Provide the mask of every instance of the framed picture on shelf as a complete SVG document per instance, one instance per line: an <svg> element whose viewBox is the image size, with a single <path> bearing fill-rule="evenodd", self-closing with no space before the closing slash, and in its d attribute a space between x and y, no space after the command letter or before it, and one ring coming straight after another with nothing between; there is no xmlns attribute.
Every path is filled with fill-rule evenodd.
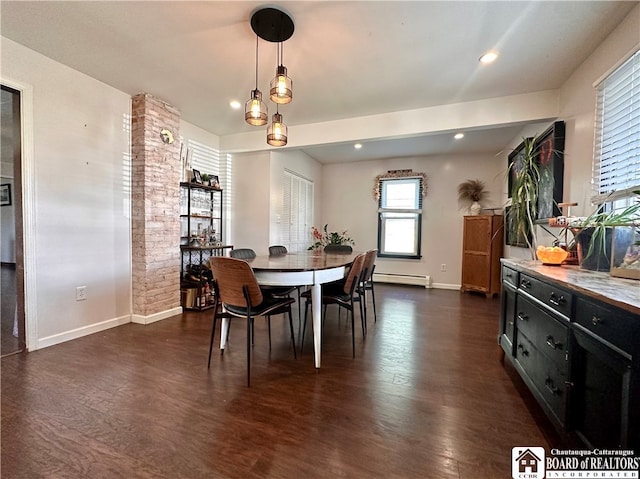
<svg viewBox="0 0 640 479"><path fill-rule="evenodd" d="M192 183L203 184L201 174L199 170L193 169L192 172L193 176L192 177Z"/></svg>
<svg viewBox="0 0 640 479"><path fill-rule="evenodd" d="M540 178L538 193L538 219L541 220L559 216L562 214L558 206L563 200L563 178L564 166L563 162L565 138L565 125L564 121L556 121L544 132L538 138L534 146L534 150L537 154L537 163L539 168Z"/></svg>
<svg viewBox="0 0 640 479"><path fill-rule="evenodd" d="M514 180L522 169L522 165L525 145L523 141L522 143L515 148L508 156L508 198L512 198L512 187ZM527 140L531 140L531 138L527 138Z"/></svg>
<svg viewBox="0 0 640 479"><path fill-rule="evenodd" d="M220 188L219 178L218 175L211 175L210 181L210 185L215 188L218 189Z"/></svg>
<svg viewBox="0 0 640 479"><path fill-rule="evenodd" d="M3 184L1 185L0 186L0 206L8 206L12 204L11 191L11 184Z"/></svg>

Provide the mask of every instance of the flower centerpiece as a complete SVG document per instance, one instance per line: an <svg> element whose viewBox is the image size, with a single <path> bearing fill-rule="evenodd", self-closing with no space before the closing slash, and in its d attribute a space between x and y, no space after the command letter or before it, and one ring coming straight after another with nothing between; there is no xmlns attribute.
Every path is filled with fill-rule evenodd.
<svg viewBox="0 0 640 479"><path fill-rule="evenodd" d="M354 245L354 241L349 237L346 230L340 232L328 232L328 224L325 224L322 231L318 230L315 226L311 229L313 238L315 242L307 249L310 250L314 250L323 248L327 245Z"/></svg>

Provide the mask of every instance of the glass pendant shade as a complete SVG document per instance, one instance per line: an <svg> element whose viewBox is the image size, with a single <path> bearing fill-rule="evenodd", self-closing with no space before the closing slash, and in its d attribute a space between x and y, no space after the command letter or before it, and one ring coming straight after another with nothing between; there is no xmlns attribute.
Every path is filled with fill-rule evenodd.
<svg viewBox="0 0 640 479"><path fill-rule="evenodd" d="M277 68L275 77L270 81L270 99L274 102L280 104L286 104L292 101L292 80L287 75L287 68L280 64Z"/></svg>
<svg viewBox="0 0 640 479"><path fill-rule="evenodd" d="M262 100L262 93L257 89L251 91L251 98L245 103L245 121L249 124L255 126L261 126L267 124L268 118L268 112L267 105Z"/></svg>
<svg viewBox="0 0 640 479"><path fill-rule="evenodd" d="M281 114L277 113L273 115L272 122L269 126L267 130L267 144L274 146L285 146L287 143L287 137L288 131L287 126L283 123Z"/></svg>

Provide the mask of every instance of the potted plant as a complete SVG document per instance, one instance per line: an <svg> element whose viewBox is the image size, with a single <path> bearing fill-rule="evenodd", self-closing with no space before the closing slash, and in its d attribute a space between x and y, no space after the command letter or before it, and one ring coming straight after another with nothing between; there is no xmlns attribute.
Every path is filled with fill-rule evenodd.
<svg viewBox="0 0 640 479"><path fill-rule="evenodd" d="M202 181L203 185L209 186L210 184L211 175L204 173L202 173L201 176Z"/></svg>
<svg viewBox="0 0 640 479"><path fill-rule="evenodd" d="M312 245L308 247L308 250L319 250L328 245L354 245L354 241L348 236L347 230L340 232L328 232L328 224L325 224L323 228L322 232L315 227L312 227L311 231L314 241Z"/></svg>
<svg viewBox="0 0 640 479"><path fill-rule="evenodd" d="M628 248L635 243L636 230L640 225L640 202L637 201L631 205L621 210L604 211L605 202L586 218L580 218L570 223L570 228L574 235L577 245L578 257L581 268L599 271L610 271L612 262L617 265L622 263ZM633 194L640 195L640 189Z"/></svg>
<svg viewBox="0 0 640 479"><path fill-rule="evenodd" d="M458 199L463 202L470 203L469 209L470 215L478 215L482 209L480 202L486 197L487 193L484 182L478 179L474 180L468 180L458 185Z"/></svg>
<svg viewBox="0 0 640 479"><path fill-rule="evenodd" d="M536 146L536 137L523 138L522 148L519 155L519 160L510 164L506 174L512 178L511 187L511 205L508 210L507 217L508 233L515 238L524 238L533 260L536 260L537 238L535 223L538 215L538 206L540 171L537 161L538 152Z"/></svg>

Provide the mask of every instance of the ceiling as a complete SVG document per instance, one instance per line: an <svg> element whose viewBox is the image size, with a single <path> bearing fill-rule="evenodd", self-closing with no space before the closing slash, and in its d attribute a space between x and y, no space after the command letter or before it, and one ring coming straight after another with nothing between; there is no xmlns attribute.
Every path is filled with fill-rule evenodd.
<svg viewBox="0 0 640 479"><path fill-rule="evenodd" d="M277 3L294 19L295 33L284 45L284 62L294 83L294 101L280 109L288 126L294 126L559 88L575 70L638 2L596 1L472 2L456 1L305 1ZM0 5L2 35L127 93L148 92L179 108L183 119L220 136L253 131L243 120L243 112L229 108L230 100L246 101L255 85L255 36L249 24L250 14L265 3L250 1L151 1L37 2L3 0ZM518 134L522 124L467 132L463 141L453 142L450 134L379 140L356 151L351 143L304 148L306 152L322 163L442 153L496 153ZM276 66L274 44L260 40L259 88L265 93ZM481 65L477 58L492 48L501 54L493 65Z"/></svg>

